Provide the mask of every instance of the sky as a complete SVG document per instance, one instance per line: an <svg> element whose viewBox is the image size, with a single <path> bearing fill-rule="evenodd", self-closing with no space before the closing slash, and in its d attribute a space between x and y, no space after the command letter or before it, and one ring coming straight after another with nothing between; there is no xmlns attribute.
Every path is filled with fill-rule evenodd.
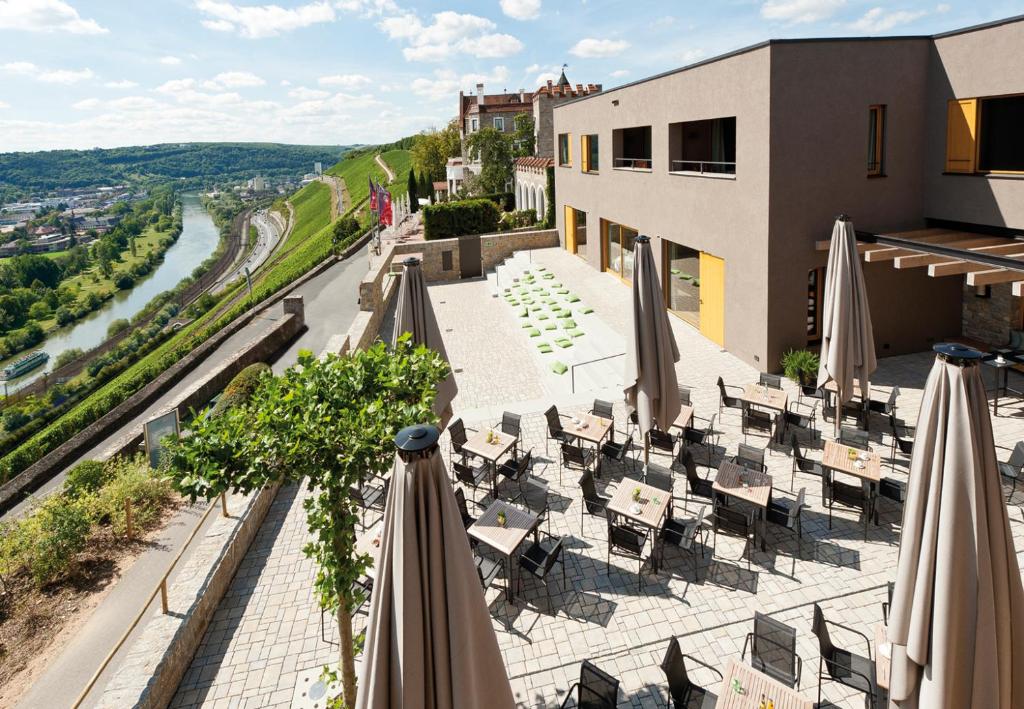
<svg viewBox="0 0 1024 709"><path fill-rule="evenodd" d="M386 142L446 123L457 111L457 93L483 82L487 93L536 89L565 65L571 83L600 83L609 88L772 38L931 34L1024 13L1024 0L632 0L275 0L0 0L0 152L65 148L88 148L190 141L257 141L331 145Z"/></svg>

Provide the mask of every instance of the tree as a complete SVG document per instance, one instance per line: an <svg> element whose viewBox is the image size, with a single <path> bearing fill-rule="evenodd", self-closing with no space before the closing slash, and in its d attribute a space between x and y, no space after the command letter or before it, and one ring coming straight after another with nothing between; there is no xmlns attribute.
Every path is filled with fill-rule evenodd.
<svg viewBox="0 0 1024 709"><path fill-rule="evenodd" d="M410 169L408 174L407 183L407 188L411 212L413 213L417 212L419 207L418 202L418 186L414 170Z"/></svg>
<svg viewBox="0 0 1024 709"><path fill-rule="evenodd" d="M421 175L426 175L430 181L445 179L447 161L450 158L461 155L462 149L457 122L453 120L442 130L431 129L419 135L411 151L415 170Z"/></svg>
<svg viewBox="0 0 1024 709"><path fill-rule="evenodd" d="M432 204L434 201L434 193L431 181L425 173L420 172L419 176L418 195L429 200Z"/></svg>
<svg viewBox="0 0 1024 709"><path fill-rule="evenodd" d="M355 530L360 511L349 490L371 476L381 476L391 468L395 454L393 436L403 427L418 423L437 423L431 409L438 384L450 371L440 354L412 344L406 335L393 350L382 343L344 356L330 355L322 361L306 351L299 354L299 365L278 376L264 375L249 401L212 418L196 417L191 436L169 443L170 472L175 488L192 499L211 499L230 489L248 493L271 483L304 481L310 494L304 504L312 540L304 547L304 553L318 564L315 586L321 607L337 614L340 639L340 666L345 706L353 707L356 697L352 614L360 598L352 590L353 582L363 574L370 557L355 554Z"/></svg>
<svg viewBox="0 0 1024 709"><path fill-rule="evenodd" d="M490 127L485 127L471 135L467 141L471 160L481 162L481 186L485 193L505 192L508 184L512 179L513 169L513 157L511 140L507 135Z"/></svg>
<svg viewBox="0 0 1024 709"><path fill-rule="evenodd" d="M107 334L108 338L112 337L129 328L130 324L128 319L123 318L114 320L108 325Z"/></svg>
<svg viewBox="0 0 1024 709"><path fill-rule="evenodd" d="M517 114L514 118L514 123L515 129L512 140L513 144L513 153L515 157L529 157L534 155L535 147L535 125L533 117L526 112Z"/></svg>

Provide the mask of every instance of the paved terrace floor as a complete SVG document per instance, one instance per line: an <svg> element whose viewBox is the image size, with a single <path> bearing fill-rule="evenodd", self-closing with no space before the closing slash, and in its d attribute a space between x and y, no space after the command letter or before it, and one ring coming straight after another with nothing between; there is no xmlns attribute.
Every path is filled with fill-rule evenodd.
<svg viewBox="0 0 1024 709"><path fill-rule="evenodd" d="M541 585L528 581L512 607L495 588L488 593L495 628L517 700L522 707L556 707L578 675L580 661L588 658L621 680L621 707L665 707L665 682L659 667L669 636L678 636L683 651L722 670L730 659L739 658L755 610L795 626L803 667L800 689L812 700L816 697L817 643L811 632L812 603L821 604L828 618L873 634L897 560L900 511L883 499L879 526L871 526L866 543L855 513L837 509L831 530L816 479L797 474L794 488L807 487L803 551L788 534L771 531L767 553L755 549L748 572L742 540L724 536L695 557L669 548L665 567L656 575L645 564L642 591L637 590L637 562L613 555L608 563L603 518L587 516L582 521L577 473L560 474L554 447L546 457L543 410L553 402L566 414L588 410L595 395L621 401L617 386L571 394L554 386L525 336L517 332L516 314L481 280L436 284L429 288L461 390L454 409L472 427L496 423L503 409L523 414L523 445L539 457L532 473L551 484L550 532L566 536L565 585L556 566L550 612ZM336 649L321 639L320 613L311 591L315 568L300 552L307 535L302 504L304 489L283 489L223 602L172 704L176 707L288 707L299 673L335 660ZM682 357L677 369L680 383L691 386L697 416L718 414L717 375L736 386L755 380L758 372L717 347L679 320L672 321ZM612 276L597 273L562 250L533 251L533 264L544 266L572 288L607 326L624 338L627 326L629 290ZM884 398L894 384L901 387L898 416L913 424L932 355L923 353L883 359L872 383L875 397ZM1024 407L1002 405L994 426L1001 457L1024 435ZM778 449L766 458L778 497L790 497L791 458ZM728 412L718 424L720 452L732 454L742 439L737 414ZM824 706L862 707L863 698L827 683ZM1017 498L1009 511L1017 549L1024 549L1024 523ZM877 432L882 421L874 420L872 443L887 461L890 438ZM622 480L625 471L606 465L601 487ZM838 643L864 653L856 637L834 636ZM706 669L693 674L697 682L718 686ZM624 409L616 404L616 425L624 430ZM686 478L676 476L676 495L682 497ZM906 464L886 473L904 478ZM766 438L750 435L750 443L764 445ZM654 457L655 465L668 465L667 457ZM335 631L328 619L327 638ZM441 439L447 456L448 435Z"/></svg>

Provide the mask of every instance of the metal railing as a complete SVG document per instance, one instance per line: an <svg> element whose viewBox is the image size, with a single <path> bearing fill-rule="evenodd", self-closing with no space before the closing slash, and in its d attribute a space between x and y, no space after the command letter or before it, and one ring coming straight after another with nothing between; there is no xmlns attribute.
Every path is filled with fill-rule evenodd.
<svg viewBox="0 0 1024 709"><path fill-rule="evenodd" d="M736 170L736 162L711 161L671 160L671 172L689 172L701 174L729 174L734 175Z"/></svg>
<svg viewBox="0 0 1024 709"><path fill-rule="evenodd" d="M616 169L643 170L651 170L652 166L652 162L650 158L628 158L618 157L613 159L613 167Z"/></svg>
<svg viewBox="0 0 1024 709"><path fill-rule="evenodd" d="M570 368L571 380L571 392L575 394L575 368L591 364L622 356L625 356L625 352L611 355L573 364Z"/></svg>

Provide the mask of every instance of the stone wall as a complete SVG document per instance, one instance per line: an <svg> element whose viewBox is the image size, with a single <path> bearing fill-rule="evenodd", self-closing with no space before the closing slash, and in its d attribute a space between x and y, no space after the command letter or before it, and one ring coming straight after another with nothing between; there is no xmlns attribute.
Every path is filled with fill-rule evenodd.
<svg viewBox="0 0 1024 709"><path fill-rule="evenodd" d="M997 284L991 285L991 297L977 297L975 288L965 284L962 302L962 333L964 337L992 345L1001 346L1009 343L1010 329L1021 329L1021 299L1012 295L1012 288L1010 283Z"/></svg>

